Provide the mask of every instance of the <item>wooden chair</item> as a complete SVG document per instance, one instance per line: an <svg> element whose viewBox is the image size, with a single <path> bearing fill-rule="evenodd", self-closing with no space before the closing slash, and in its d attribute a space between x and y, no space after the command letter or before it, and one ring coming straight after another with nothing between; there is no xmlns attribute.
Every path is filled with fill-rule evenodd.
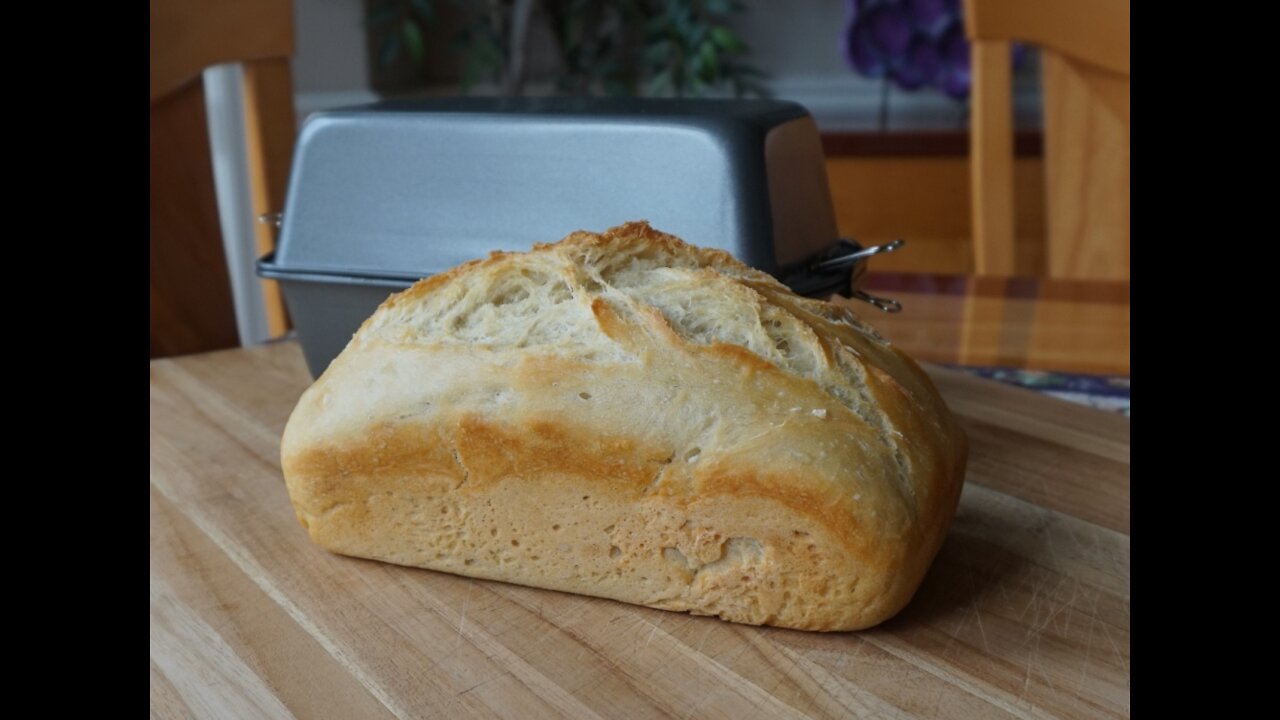
<svg viewBox="0 0 1280 720"><path fill-rule="evenodd" d="M965 0L966 30L972 44L971 157L974 263L977 275L1047 275L1052 278L1129 281L1130 272L1130 0ZM1027 255L1017 253L1014 235L1012 111L1011 100L1011 40L1043 47L1043 73L1047 223L1046 268L1028 267Z"/></svg>
<svg viewBox="0 0 1280 720"><path fill-rule="evenodd" d="M237 344L230 291L213 200L213 184L200 75L207 67L239 61L244 67L244 103L252 204L255 215L281 209L296 130L288 58L294 53L293 8L290 0L150 0L151 219L150 228L151 356L200 351ZM287 319L277 286L264 285L268 328L274 336L286 330ZM258 252L265 253L273 247L273 229L263 225L257 229Z"/></svg>

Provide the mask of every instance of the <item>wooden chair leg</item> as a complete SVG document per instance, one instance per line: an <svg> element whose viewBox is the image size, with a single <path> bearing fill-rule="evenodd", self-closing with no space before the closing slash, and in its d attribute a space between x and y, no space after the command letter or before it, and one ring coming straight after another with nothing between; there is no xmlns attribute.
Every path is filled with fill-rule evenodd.
<svg viewBox="0 0 1280 720"><path fill-rule="evenodd" d="M972 44L971 149L971 165L975 270L980 275L1013 275L1016 270L1016 252L1014 239L1013 164L1011 46L1009 42L983 41Z"/></svg>

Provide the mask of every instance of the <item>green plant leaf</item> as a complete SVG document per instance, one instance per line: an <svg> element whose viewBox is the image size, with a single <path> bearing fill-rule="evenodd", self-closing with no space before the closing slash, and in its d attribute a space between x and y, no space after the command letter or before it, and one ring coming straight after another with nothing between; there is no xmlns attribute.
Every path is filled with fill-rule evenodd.
<svg viewBox="0 0 1280 720"><path fill-rule="evenodd" d="M686 5L679 3L670 3L667 14L670 19L672 27L682 36L686 38L692 34L693 30L694 18L691 8Z"/></svg>
<svg viewBox="0 0 1280 720"><path fill-rule="evenodd" d="M647 92L650 96L664 96L670 93L673 88L672 75L669 69L662 71L651 77L648 83Z"/></svg>
<svg viewBox="0 0 1280 720"><path fill-rule="evenodd" d="M425 57L425 41L421 30L416 22L407 18L401 27L401 31L404 38L404 43L410 57L413 61L415 65L420 65L423 61Z"/></svg>
<svg viewBox="0 0 1280 720"><path fill-rule="evenodd" d="M702 43L699 49L698 56L701 60L702 70L702 76L711 83L720 77L720 70L719 59L716 47L712 42Z"/></svg>
<svg viewBox="0 0 1280 720"><path fill-rule="evenodd" d="M699 23L690 29L687 39L687 43L689 47L697 47L703 44L709 31L709 27L703 24Z"/></svg>
<svg viewBox="0 0 1280 720"><path fill-rule="evenodd" d="M746 50L746 45L733 31L726 27L722 26L711 27L710 34L711 40L719 47L731 53L740 53Z"/></svg>
<svg viewBox="0 0 1280 720"><path fill-rule="evenodd" d="M709 85L701 80L697 75L691 75L688 79L688 83L689 95L693 97L701 97L705 95Z"/></svg>
<svg viewBox="0 0 1280 720"><path fill-rule="evenodd" d="M672 46L670 42L663 41L647 46L643 52L643 58L645 62L655 65L659 65L664 64L669 61L672 55Z"/></svg>
<svg viewBox="0 0 1280 720"><path fill-rule="evenodd" d="M390 67L400 52L401 46L401 42L400 35L396 33L388 33L384 38L381 45L378 58L379 65L384 69Z"/></svg>

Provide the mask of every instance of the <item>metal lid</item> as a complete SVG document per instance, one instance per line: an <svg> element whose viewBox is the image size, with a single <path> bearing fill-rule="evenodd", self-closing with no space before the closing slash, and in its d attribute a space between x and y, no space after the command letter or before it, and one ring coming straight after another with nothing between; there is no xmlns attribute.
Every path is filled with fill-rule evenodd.
<svg viewBox="0 0 1280 720"><path fill-rule="evenodd" d="M817 131L804 108L788 102L711 100L499 99L459 98L406 103L384 103L318 114L308 121L298 141L277 252L267 263L275 273L337 274L375 278L422 277L498 250L526 250L535 242L553 241L576 229L599 230L639 218L696 244L725 249L751 265L773 273L831 244L836 233Z"/></svg>

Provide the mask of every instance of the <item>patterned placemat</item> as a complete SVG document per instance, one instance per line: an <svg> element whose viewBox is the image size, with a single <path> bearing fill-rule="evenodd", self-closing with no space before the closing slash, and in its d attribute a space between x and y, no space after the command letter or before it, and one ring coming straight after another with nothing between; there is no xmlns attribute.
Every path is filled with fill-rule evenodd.
<svg viewBox="0 0 1280 720"><path fill-rule="evenodd" d="M1073 402L1115 412L1130 418L1131 403L1130 378L1069 373L1050 372L1001 367L986 367L952 366L956 369L974 375L1027 388Z"/></svg>

